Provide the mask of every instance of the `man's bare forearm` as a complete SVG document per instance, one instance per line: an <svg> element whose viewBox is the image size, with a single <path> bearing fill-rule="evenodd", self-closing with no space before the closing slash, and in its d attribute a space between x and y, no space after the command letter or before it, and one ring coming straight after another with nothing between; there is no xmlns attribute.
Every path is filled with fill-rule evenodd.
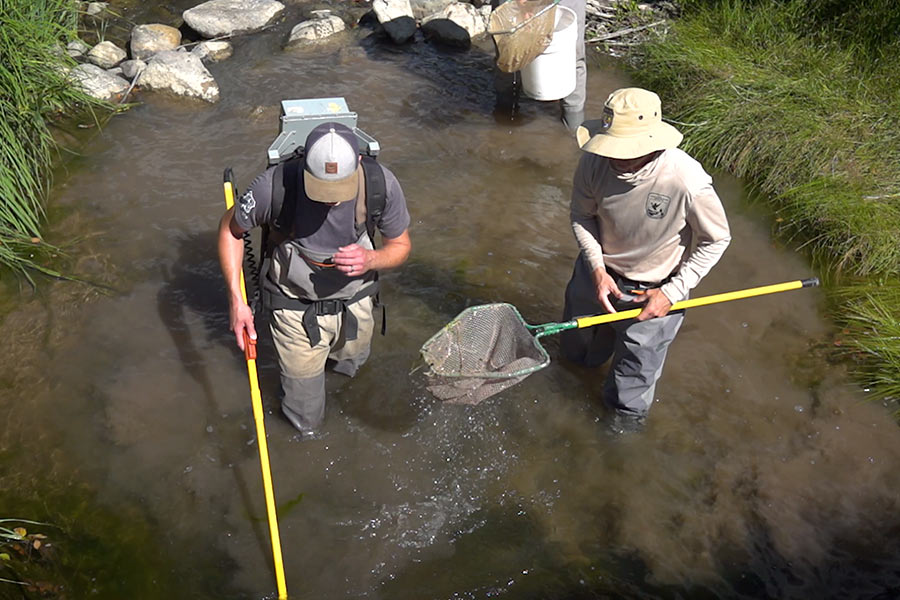
<svg viewBox="0 0 900 600"><path fill-rule="evenodd" d="M220 222L218 233L218 250L220 265L229 293L229 302L233 305L237 302L242 303L244 302L240 286L240 282L243 260L243 242L239 233L236 237L232 222L233 208L224 214Z"/></svg>
<svg viewBox="0 0 900 600"><path fill-rule="evenodd" d="M369 268L375 270L382 270L394 268L400 266L407 260L411 250L411 242L407 231L396 238L383 238L383 247L375 251Z"/></svg>

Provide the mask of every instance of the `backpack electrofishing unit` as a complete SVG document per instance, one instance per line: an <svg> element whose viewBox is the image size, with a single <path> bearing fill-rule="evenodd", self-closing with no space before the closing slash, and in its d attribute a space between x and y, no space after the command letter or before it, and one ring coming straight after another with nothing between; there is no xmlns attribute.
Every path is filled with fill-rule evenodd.
<svg viewBox="0 0 900 600"><path fill-rule="evenodd" d="M361 163L365 177L366 215L366 228L374 248L374 233L383 213L386 200L386 186L383 172L376 162L380 147L376 140L357 127L357 114L349 111L344 98L323 98L319 99L287 100L281 102L280 132L267 151L268 166L276 165L273 182L272 214L274 218L274 229L284 235L289 235L294 219L297 193L296 188L302 163L304 149L302 145L311 131L318 125L328 122L340 123L352 130L357 139L362 158Z"/></svg>
<svg viewBox="0 0 900 600"><path fill-rule="evenodd" d="M375 160L380 151L380 145L375 139L357 127L358 114L350 111L344 98L295 99L282 101L278 135L267 150L267 162L269 167L274 166L271 227L263 224L261 233L262 262L258 263L253 251L249 232L244 233L245 263L255 287L250 304L255 313L259 302L261 286L260 277L266 260L270 260L273 247L272 237L289 238L293 226L298 195L297 187L304 157L304 144L309 133L317 126L329 122L341 123L352 130L357 139L365 181L365 222L366 230L374 248L374 233L381 220L386 202L386 186L384 173ZM230 168L225 171L225 179L234 187L233 176Z"/></svg>

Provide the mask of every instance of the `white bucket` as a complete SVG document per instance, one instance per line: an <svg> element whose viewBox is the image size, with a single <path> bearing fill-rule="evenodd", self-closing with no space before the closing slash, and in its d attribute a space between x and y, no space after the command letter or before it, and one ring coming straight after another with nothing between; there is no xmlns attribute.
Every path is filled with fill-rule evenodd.
<svg viewBox="0 0 900 600"><path fill-rule="evenodd" d="M576 13L567 7L557 5L556 9L554 30L551 41L547 48L530 63L521 69L522 89L525 94L534 99L544 101L563 99L575 90L576 84L576 47L578 28Z"/></svg>

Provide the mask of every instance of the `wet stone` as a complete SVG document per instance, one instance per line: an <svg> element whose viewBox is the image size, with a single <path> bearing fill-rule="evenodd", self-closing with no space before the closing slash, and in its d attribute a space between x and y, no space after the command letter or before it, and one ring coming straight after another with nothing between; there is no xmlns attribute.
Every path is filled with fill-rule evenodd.
<svg viewBox="0 0 900 600"><path fill-rule="evenodd" d="M104 69L109 69L114 67L127 58L127 53L110 41L103 41L92 48L87 55L87 59L93 64Z"/></svg>
<svg viewBox="0 0 900 600"><path fill-rule="evenodd" d="M181 44L182 34L178 29L162 24L145 24L136 26L132 31L130 45L132 57L136 59L145 60L162 51L175 49Z"/></svg>
<svg viewBox="0 0 900 600"><path fill-rule="evenodd" d="M199 44L192 50L192 54L197 55L201 60L211 62L218 62L230 58L233 54L233 47L231 43L222 39L221 41L204 41Z"/></svg>
<svg viewBox="0 0 900 600"><path fill-rule="evenodd" d="M111 75L101 68L93 64L83 64L75 67L71 72L71 76L87 94L98 99L110 101L115 99L125 92L129 86L129 82L121 77Z"/></svg>
<svg viewBox="0 0 900 600"><path fill-rule="evenodd" d="M339 17L331 15L327 15L322 17L303 22L295 26L292 30L289 38L288 45L325 39L346 29L344 21Z"/></svg>
<svg viewBox="0 0 900 600"><path fill-rule="evenodd" d="M187 10L182 14L186 24L206 38L212 38L240 33L246 33L261 30L282 14L285 8L283 4L274 0L211 0Z"/></svg>

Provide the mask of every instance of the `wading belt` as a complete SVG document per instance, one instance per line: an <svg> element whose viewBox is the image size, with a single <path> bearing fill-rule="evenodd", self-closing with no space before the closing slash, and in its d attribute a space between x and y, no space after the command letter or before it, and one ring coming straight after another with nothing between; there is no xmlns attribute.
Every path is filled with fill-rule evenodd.
<svg viewBox="0 0 900 600"><path fill-rule="evenodd" d="M378 294L379 286L377 282L373 282L351 298L309 301L287 297L264 289L263 294L264 306L270 310L286 309L299 311L303 313L302 324L311 346L315 346L322 340L317 319L318 315L342 315L342 331L345 340L351 341L357 339L358 333L358 320L348 306L370 296L374 296L374 306L379 306ZM385 333L386 325L383 308L382 335Z"/></svg>
<svg viewBox="0 0 900 600"><path fill-rule="evenodd" d="M658 288L669 282L673 276L677 273L677 269L660 281L656 283L643 282L630 279L622 275L610 268L606 267L607 272L611 275L620 289L634 290L644 290Z"/></svg>

